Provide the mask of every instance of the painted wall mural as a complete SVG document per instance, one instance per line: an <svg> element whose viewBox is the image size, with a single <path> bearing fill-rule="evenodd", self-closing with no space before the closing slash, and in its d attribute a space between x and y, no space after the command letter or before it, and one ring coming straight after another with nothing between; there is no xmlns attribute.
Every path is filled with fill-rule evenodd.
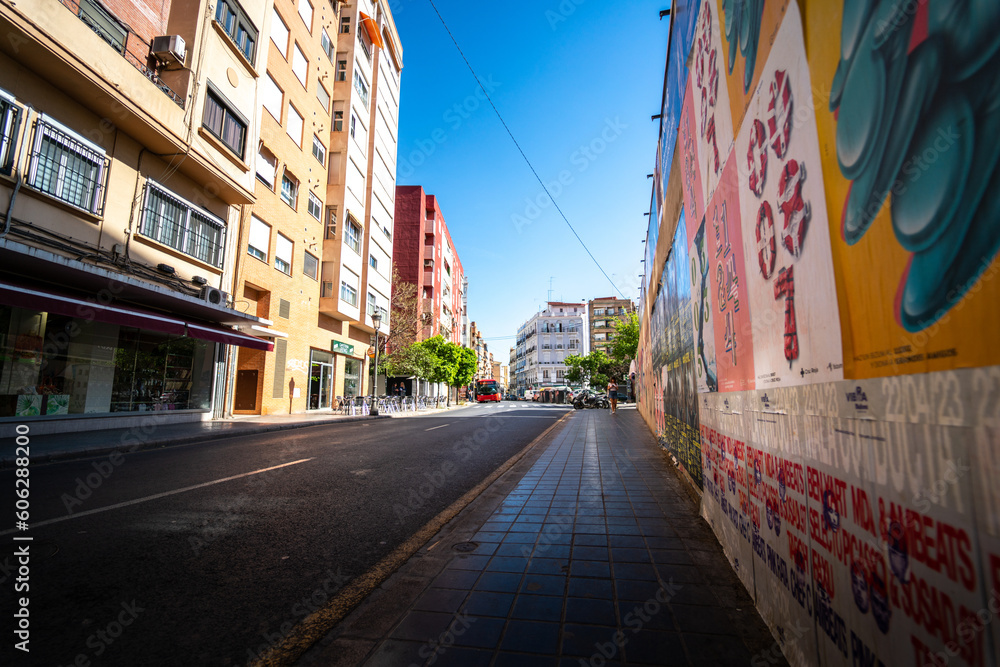
<svg viewBox="0 0 1000 667"><path fill-rule="evenodd" d="M664 107L664 124L677 128L674 147L659 146L660 197L680 186L683 209L677 220L657 220L658 245L646 257L666 257L660 281L645 292L638 358L639 410L680 468L702 492L702 512L792 665L982 666L1000 664L1000 347L995 344L1000 323L1000 7L996 0L856 0L798 3L794 0L700 0L696 14L670 30L689 30L688 52L669 55L691 64L681 104ZM656 201L657 213L678 210L678 202ZM677 174L662 157L678 150Z"/></svg>

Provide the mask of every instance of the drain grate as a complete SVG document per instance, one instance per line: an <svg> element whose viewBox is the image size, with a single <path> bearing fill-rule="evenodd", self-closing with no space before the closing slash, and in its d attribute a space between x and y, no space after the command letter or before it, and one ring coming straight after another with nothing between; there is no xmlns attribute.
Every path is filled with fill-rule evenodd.
<svg viewBox="0 0 1000 667"><path fill-rule="evenodd" d="M453 545L452 549L459 552L465 553L474 551L478 548L479 544L475 542L467 541L469 542L460 542Z"/></svg>

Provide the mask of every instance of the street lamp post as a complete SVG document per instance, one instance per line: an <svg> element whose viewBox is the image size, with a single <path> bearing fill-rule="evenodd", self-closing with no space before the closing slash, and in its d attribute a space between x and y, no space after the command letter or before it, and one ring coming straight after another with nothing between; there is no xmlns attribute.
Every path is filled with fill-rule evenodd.
<svg viewBox="0 0 1000 667"><path fill-rule="evenodd" d="M370 413L373 416L378 416L378 411L375 391L377 386L378 358L379 336L379 332L381 321L381 314L377 309L371 316L374 325L375 333L375 349L373 373L372 392L372 405Z"/></svg>

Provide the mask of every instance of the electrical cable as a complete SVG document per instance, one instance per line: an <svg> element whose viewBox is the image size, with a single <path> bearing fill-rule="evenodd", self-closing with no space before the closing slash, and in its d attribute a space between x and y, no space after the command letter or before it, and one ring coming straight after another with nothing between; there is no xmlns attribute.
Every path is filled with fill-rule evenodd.
<svg viewBox="0 0 1000 667"><path fill-rule="evenodd" d="M601 272L619 295L621 295L624 300L625 296L606 272L567 218L528 158L501 115L471 64L465 55L433 0L428 0L468 68L509 136L533 174L558 212L573 234Z"/></svg>

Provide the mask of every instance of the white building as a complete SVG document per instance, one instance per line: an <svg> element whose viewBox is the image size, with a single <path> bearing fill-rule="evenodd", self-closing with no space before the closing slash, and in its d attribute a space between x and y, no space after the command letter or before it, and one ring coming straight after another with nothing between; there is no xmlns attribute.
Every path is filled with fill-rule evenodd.
<svg viewBox="0 0 1000 667"><path fill-rule="evenodd" d="M515 367L511 370L516 379L516 386L519 391L566 384L565 375L567 368L563 360L571 354L587 355L587 337L585 328L587 309L587 303L547 302L547 308L534 315L518 328Z"/></svg>

